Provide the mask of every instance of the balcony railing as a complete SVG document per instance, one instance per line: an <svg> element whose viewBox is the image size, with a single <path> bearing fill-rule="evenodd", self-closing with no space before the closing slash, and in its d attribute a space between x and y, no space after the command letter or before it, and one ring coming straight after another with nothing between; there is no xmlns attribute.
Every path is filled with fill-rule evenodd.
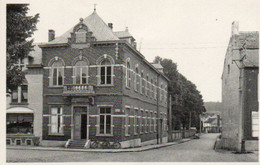
<svg viewBox="0 0 260 165"><path fill-rule="evenodd" d="M69 85L64 85L63 91L63 95L66 96L82 96L91 95L95 94L94 86L93 85L79 84L71 84Z"/></svg>

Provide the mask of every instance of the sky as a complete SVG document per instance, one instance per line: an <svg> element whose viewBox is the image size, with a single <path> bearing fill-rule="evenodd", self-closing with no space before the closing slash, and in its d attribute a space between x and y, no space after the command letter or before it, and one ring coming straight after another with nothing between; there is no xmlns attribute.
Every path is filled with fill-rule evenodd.
<svg viewBox="0 0 260 165"><path fill-rule="evenodd" d="M48 41L48 29L54 29L57 36L61 35L78 23L80 18L84 18L88 16L93 12L94 4L96 4L96 10L99 16L107 23L113 23L114 31L121 31L128 27L129 31L137 41L137 48L145 57L151 63L156 56L170 59L177 64L179 72L183 74L186 78L194 83L203 96L204 101L221 101L221 77L225 54L231 34L231 25L234 20L239 21L239 31L258 31L260 28L260 0L248 0L244 1L238 0L220 0L216 1L200 0L183 0L181 1L169 0L76 0L33 0L29 1L22 1L30 3L30 7L29 15L40 14L40 21L37 25L38 30L34 34L33 38L36 43Z"/></svg>

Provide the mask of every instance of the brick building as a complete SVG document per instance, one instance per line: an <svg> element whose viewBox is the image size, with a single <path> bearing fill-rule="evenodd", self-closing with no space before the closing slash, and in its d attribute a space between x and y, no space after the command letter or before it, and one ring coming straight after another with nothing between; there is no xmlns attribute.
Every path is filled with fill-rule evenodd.
<svg viewBox="0 0 260 165"><path fill-rule="evenodd" d="M221 144L223 148L240 151L249 150L258 150L258 93L257 95L258 87L258 78L259 68L258 70L259 62L259 32L242 32L238 30L238 22L233 22L232 27L232 35L227 49L224 63L224 67L222 77L222 102L223 106L222 121L222 135Z"/></svg>
<svg viewBox="0 0 260 165"><path fill-rule="evenodd" d="M14 145L37 145L41 139L42 133L42 88L43 76L42 76L41 53L41 49L35 44L33 52L32 50L26 59L20 60L18 64L15 64L19 67L26 73L24 83L15 90L11 94L7 94L6 117L6 136L7 144Z"/></svg>
<svg viewBox="0 0 260 165"><path fill-rule="evenodd" d="M89 141L97 140L101 141L120 142L122 148L167 142L167 106L168 100L167 91L168 79L164 76L161 64L152 64L147 61L141 53L136 50L136 45L134 37L129 33L127 28L125 31L113 32L113 23L106 24L95 11L91 15L84 19L80 19L79 23L59 37L55 38L55 30L49 30L49 42L41 44L43 69L43 120L42 145L55 146L67 144L71 146L76 143L81 144L83 148Z"/></svg>

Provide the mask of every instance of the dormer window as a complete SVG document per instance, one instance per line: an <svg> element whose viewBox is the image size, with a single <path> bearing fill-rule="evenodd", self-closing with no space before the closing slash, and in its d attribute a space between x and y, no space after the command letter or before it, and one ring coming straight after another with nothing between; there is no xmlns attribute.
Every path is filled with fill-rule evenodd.
<svg viewBox="0 0 260 165"><path fill-rule="evenodd" d="M87 34L86 30L82 29L79 29L76 33L76 43L85 43L86 41L86 34Z"/></svg>

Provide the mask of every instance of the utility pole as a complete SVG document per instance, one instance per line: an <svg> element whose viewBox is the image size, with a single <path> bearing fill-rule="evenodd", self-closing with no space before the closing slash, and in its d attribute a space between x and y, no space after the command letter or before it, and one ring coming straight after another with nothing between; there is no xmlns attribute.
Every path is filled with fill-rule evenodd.
<svg viewBox="0 0 260 165"><path fill-rule="evenodd" d="M189 113L189 130L191 126L191 110Z"/></svg>

